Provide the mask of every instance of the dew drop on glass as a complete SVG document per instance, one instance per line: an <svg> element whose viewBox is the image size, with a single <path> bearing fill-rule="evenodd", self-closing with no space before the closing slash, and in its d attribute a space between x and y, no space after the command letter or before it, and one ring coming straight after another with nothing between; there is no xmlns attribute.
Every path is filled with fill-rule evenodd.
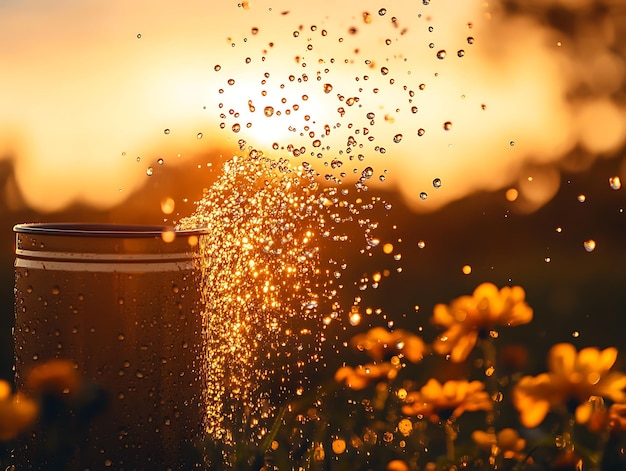
<svg viewBox="0 0 626 471"><path fill-rule="evenodd" d="M615 190L619 190L621 187L621 181L619 176L609 177L609 184L611 189Z"/></svg>
<svg viewBox="0 0 626 471"><path fill-rule="evenodd" d="M436 55L438 59L442 60L443 59L446 57L446 51L442 49L443 50L439 50Z"/></svg>
<svg viewBox="0 0 626 471"><path fill-rule="evenodd" d="M596 246L596 244L595 240L591 239L587 240L582 244L587 252L591 252L595 250Z"/></svg>
<svg viewBox="0 0 626 471"><path fill-rule="evenodd" d="M442 186L442 182L440 178L435 178L432 183L434 188L440 188Z"/></svg>

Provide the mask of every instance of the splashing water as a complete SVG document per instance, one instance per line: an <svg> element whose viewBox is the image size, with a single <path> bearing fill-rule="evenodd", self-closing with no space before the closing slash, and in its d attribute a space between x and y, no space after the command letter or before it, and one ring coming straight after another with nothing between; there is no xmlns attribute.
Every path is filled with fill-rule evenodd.
<svg viewBox="0 0 626 471"><path fill-rule="evenodd" d="M338 198L336 187L320 188L314 179L316 174L307 165L294 167L285 159L274 160L255 150L250 150L247 156L236 156L224 164L222 172L197 205L195 214L182 220L179 225L182 229L205 228L207 233L200 238L200 263L202 275L203 326L206 349L204 361L206 368L206 431L210 437L228 445L259 440L267 433L279 402L300 396L309 389L306 370L319 362L327 324L318 313L328 302L335 310L330 318L336 319L341 311L335 281L342 276L338 269L322 270L321 239L337 242L349 240L337 232L337 224L350 221L352 216L375 208L377 199L358 207ZM370 223L365 231L366 247L372 238ZM340 215L343 208L350 216Z"/></svg>

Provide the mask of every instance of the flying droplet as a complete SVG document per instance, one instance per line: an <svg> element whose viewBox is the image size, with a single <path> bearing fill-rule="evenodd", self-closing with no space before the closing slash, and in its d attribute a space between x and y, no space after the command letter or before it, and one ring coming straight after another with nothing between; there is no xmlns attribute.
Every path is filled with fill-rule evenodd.
<svg viewBox="0 0 626 471"><path fill-rule="evenodd" d="M387 67L383 67L380 69L382 76L383 74L383 76L388 74L389 73L389 69Z"/></svg>
<svg viewBox="0 0 626 471"><path fill-rule="evenodd" d="M157 162L159 165L163 165L164 164L164 160L163 158L159 158L157 161Z"/></svg>
<svg viewBox="0 0 626 471"><path fill-rule="evenodd" d="M462 49L461 49L457 51L457 56L459 57L463 57L465 55L465 51Z"/></svg>
<svg viewBox="0 0 626 471"><path fill-rule="evenodd" d="M426 245L425 241L421 240L417 243L418 248L423 249Z"/></svg>
<svg viewBox="0 0 626 471"><path fill-rule="evenodd" d="M368 179L372 177L374 173L374 171L372 167L366 167L362 172L362 177L366 179Z"/></svg>
<svg viewBox="0 0 626 471"><path fill-rule="evenodd" d="M444 130L448 131L452 129L452 122L448 121L445 121L443 125Z"/></svg>
<svg viewBox="0 0 626 471"><path fill-rule="evenodd" d="M197 139L202 139L203 135L201 132L199 133L197 133Z"/></svg>
<svg viewBox="0 0 626 471"><path fill-rule="evenodd" d="M467 37L467 43L470 44L474 44L474 37Z"/></svg>
<svg viewBox="0 0 626 471"><path fill-rule="evenodd" d="M271 117L274 113L274 108L271 106L266 106L264 109L264 113L266 117Z"/></svg>
<svg viewBox="0 0 626 471"><path fill-rule="evenodd" d="M412 106L411 108L411 112L414 114L418 112L418 108L416 106Z"/></svg>
<svg viewBox="0 0 626 471"><path fill-rule="evenodd" d="M393 139L394 143L398 143L402 141L403 135L401 134L396 134Z"/></svg>
<svg viewBox="0 0 626 471"><path fill-rule="evenodd" d="M388 11L384 8L380 8L378 12L379 16L384 16L387 12Z"/></svg>
<svg viewBox="0 0 626 471"><path fill-rule="evenodd" d="M214 71L220 71L221 69L221 65L217 64L214 67Z"/></svg>
<svg viewBox="0 0 626 471"><path fill-rule="evenodd" d="M421 200L426 200L428 198L428 194L425 192L420 192L419 196Z"/></svg>
<svg viewBox="0 0 626 471"><path fill-rule="evenodd" d="M171 129L167 128L165 129L164 130L164 134L168 135L170 134L170 130Z"/></svg>
<svg viewBox="0 0 626 471"><path fill-rule="evenodd" d="M148 176L152 176L154 171L152 167L148 167L146 170L146 175Z"/></svg>
<svg viewBox="0 0 626 471"><path fill-rule="evenodd" d="M439 50L436 55L438 59L442 60L443 59L446 57L446 51L442 49L443 50Z"/></svg>
<svg viewBox="0 0 626 471"><path fill-rule="evenodd" d="M241 127L239 123L236 123L232 125L232 131L236 133L238 133L240 131Z"/></svg>
<svg viewBox="0 0 626 471"><path fill-rule="evenodd" d="M511 147L515 146L515 140L514 142L513 140L509 142L509 144Z"/></svg>
<svg viewBox="0 0 626 471"><path fill-rule="evenodd" d="M329 93L333 90L333 88L332 84L328 83L325 83L323 87L323 91L328 94Z"/></svg>
<svg viewBox="0 0 626 471"><path fill-rule="evenodd" d="M619 190L621 187L621 181L619 176L609 177L609 184L612 190Z"/></svg>
<svg viewBox="0 0 626 471"><path fill-rule="evenodd" d="M418 129L417 134L419 136L423 136L425 134L425 130L423 128L419 128L421 129Z"/></svg>
<svg viewBox="0 0 626 471"><path fill-rule="evenodd" d="M582 244L587 252L591 252L595 250L596 246L596 244L595 240L591 239L587 240Z"/></svg>
<svg viewBox="0 0 626 471"><path fill-rule="evenodd" d="M577 200L582 203L586 201L586 196L584 194L580 194L577 196Z"/></svg>
<svg viewBox="0 0 626 471"><path fill-rule="evenodd" d="M442 186L442 182L440 178L435 178L432 183L434 188L440 188Z"/></svg>

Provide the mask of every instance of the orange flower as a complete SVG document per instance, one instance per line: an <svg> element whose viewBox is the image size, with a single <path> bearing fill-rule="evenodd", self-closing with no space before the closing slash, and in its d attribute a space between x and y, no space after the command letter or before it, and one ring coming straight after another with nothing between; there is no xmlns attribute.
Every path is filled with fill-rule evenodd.
<svg viewBox="0 0 626 471"><path fill-rule="evenodd" d="M498 453L502 453L503 457L508 459L515 458L523 458L523 454L520 453L526 445L526 441L522 438L520 438L519 434L515 429L509 428L504 428L496 434L494 433L477 430L472 433L472 438L476 444L488 450L492 450L494 446L499 449Z"/></svg>
<svg viewBox="0 0 626 471"><path fill-rule="evenodd" d="M525 302L525 291L521 286L503 287L500 291L493 283L483 283L476 288L471 296L465 295L453 300L450 305L439 304L434 307L433 323L448 329L436 339L433 345L434 350L440 354L450 354L451 361L460 362L465 360L475 345L480 331L492 329L499 325L514 326L529 323L533 316L533 311Z"/></svg>
<svg viewBox="0 0 626 471"><path fill-rule="evenodd" d="M344 382L350 389L359 390L366 388L369 384L383 380L392 380L396 377L398 368L390 363L382 363L380 364L372 364L360 365L355 368L348 366L344 366L338 369L335 374L335 380L340 383Z"/></svg>
<svg viewBox="0 0 626 471"><path fill-rule="evenodd" d="M594 401L589 400L593 395L619 402L626 402L626 374L610 371L617 357L617 349L609 348L601 351L594 347L585 348L578 352L572 344L563 343L552 346L548 356L549 372L534 377L530 376L523 377L513 390L513 401L520 414L521 423L527 427L535 427L541 423L551 408L568 403L572 399L577 402L575 417L578 423L587 423L594 410Z"/></svg>
<svg viewBox="0 0 626 471"><path fill-rule="evenodd" d="M424 415L434 422L439 420L439 412L451 412L451 416L457 418L466 411L492 410L493 404L488 394L484 389L484 384L478 380L470 382L463 380L458 381L450 380L442 384L435 379L431 379L418 391L409 392L406 399L407 404L402 408L402 412L407 415Z"/></svg>
<svg viewBox="0 0 626 471"><path fill-rule="evenodd" d="M0 380L0 441L4 441L13 439L28 427L35 420L38 410L35 403L21 394L22 393L11 394L11 387L6 381Z"/></svg>
<svg viewBox="0 0 626 471"><path fill-rule="evenodd" d="M53 394L58 395L76 392L80 384L80 379L77 371L74 365L70 360L58 359L52 359L35 367L28 373L26 381L26 388L31 392L35 394Z"/></svg>
<svg viewBox="0 0 626 471"><path fill-rule="evenodd" d="M387 355L402 355L410 361L415 363L422 360L426 346L421 338L401 329L397 329L391 332L382 327L375 327L366 332L354 336L351 342L358 350L367 352L375 361L382 361Z"/></svg>

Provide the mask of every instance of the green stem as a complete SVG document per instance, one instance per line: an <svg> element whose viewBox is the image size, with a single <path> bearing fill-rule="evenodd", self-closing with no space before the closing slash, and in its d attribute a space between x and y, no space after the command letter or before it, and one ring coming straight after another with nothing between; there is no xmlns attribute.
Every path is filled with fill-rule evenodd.
<svg viewBox="0 0 626 471"><path fill-rule="evenodd" d="M453 463L455 460L455 446L456 432L454 428L454 422L452 418L446 420L444 425L446 437L446 457L449 462Z"/></svg>

